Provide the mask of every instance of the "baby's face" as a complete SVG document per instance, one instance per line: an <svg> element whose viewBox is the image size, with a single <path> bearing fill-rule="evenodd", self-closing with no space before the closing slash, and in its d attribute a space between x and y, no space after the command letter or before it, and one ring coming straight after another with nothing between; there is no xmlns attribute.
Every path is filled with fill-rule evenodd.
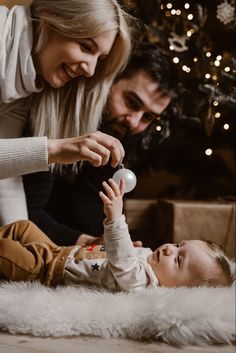
<svg viewBox="0 0 236 353"><path fill-rule="evenodd" d="M198 279L205 275L212 272L215 273L217 266L213 256L211 250L205 242L200 240L190 240L184 241L178 244L165 244L156 249L153 253L148 256L147 261L151 266L159 281L160 285L167 287L194 286Z"/></svg>

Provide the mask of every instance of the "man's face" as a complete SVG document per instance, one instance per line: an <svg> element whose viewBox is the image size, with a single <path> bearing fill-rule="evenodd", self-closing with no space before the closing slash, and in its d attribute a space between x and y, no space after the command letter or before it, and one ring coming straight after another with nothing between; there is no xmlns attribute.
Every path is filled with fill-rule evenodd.
<svg viewBox="0 0 236 353"><path fill-rule="evenodd" d="M126 135L132 135L140 133L148 127L152 121L158 117L170 103L171 98L163 93L159 88L158 83L153 81L151 77L144 71L139 71L129 78L123 78L116 82L112 87L109 96L105 114L106 125L110 133L117 137L122 137Z"/></svg>
<svg viewBox="0 0 236 353"><path fill-rule="evenodd" d="M190 240L184 241L178 244L165 244L156 249L153 253L149 255L147 261L151 266L159 281L160 285L166 287L193 286L200 280L209 274L217 272L217 266L210 249L204 241L198 240Z"/></svg>

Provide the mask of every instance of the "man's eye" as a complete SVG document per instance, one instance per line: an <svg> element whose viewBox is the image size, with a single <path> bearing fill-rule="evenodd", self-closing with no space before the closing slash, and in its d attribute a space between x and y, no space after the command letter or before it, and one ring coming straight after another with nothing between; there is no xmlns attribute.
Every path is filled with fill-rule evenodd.
<svg viewBox="0 0 236 353"><path fill-rule="evenodd" d="M149 122L151 122L156 120L160 117L156 114L152 113L144 113L143 115L143 119Z"/></svg>
<svg viewBox="0 0 236 353"><path fill-rule="evenodd" d="M138 102L133 99L129 98L126 99L127 106L131 109L135 111L138 111L140 108L140 106Z"/></svg>

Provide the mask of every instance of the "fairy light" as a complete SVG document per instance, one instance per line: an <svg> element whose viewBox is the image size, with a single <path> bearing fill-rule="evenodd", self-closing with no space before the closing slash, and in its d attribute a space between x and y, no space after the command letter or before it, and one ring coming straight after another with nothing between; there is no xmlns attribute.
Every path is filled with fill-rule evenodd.
<svg viewBox="0 0 236 353"><path fill-rule="evenodd" d="M211 57L211 52L207 51L209 52L206 52L206 55L205 53L206 57Z"/></svg>
<svg viewBox="0 0 236 353"><path fill-rule="evenodd" d="M192 20L193 18L193 14L188 14L187 18L188 20Z"/></svg>
<svg viewBox="0 0 236 353"><path fill-rule="evenodd" d="M222 60L222 56L220 55L219 54L216 58L216 60L220 60L218 61Z"/></svg>
<svg viewBox="0 0 236 353"><path fill-rule="evenodd" d="M166 7L169 9L173 8L172 7L172 3L167 3Z"/></svg>
<svg viewBox="0 0 236 353"><path fill-rule="evenodd" d="M229 66L226 66L224 69L225 72L229 72L231 70Z"/></svg>
<svg viewBox="0 0 236 353"><path fill-rule="evenodd" d="M217 118L217 119L221 117L221 113L220 112L216 112L215 114L215 118Z"/></svg>
<svg viewBox="0 0 236 353"><path fill-rule="evenodd" d="M218 101L214 101L213 104L214 106L218 106L219 104L219 102Z"/></svg>
<svg viewBox="0 0 236 353"><path fill-rule="evenodd" d="M188 66L184 65L182 66L182 70L186 72L187 73L189 73L191 70Z"/></svg>
<svg viewBox="0 0 236 353"><path fill-rule="evenodd" d="M221 66L220 65L220 61L219 60L215 60L214 65L217 67Z"/></svg>
<svg viewBox="0 0 236 353"><path fill-rule="evenodd" d="M179 58L178 57L174 57L173 60L173 61L175 64L179 63Z"/></svg>
<svg viewBox="0 0 236 353"><path fill-rule="evenodd" d="M161 9L162 11L164 9L164 5L162 3L160 7Z"/></svg>
<svg viewBox="0 0 236 353"><path fill-rule="evenodd" d="M172 52L174 49L175 49L173 45L170 45L169 48Z"/></svg>
<svg viewBox="0 0 236 353"><path fill-rule="evenodd" d="M184 7L185 9L189 9L190 7L189 3L185 3Z"/></svg>
<svg viewBox="0 0 236 353"><path fill-rule="evenodd" d="M171 12L172 15L175 15L176 14L176 10L174 9L172 9Z"/></svg>
<svg viewBox="0 0 236 353"><path fill-rule="evenodd" d="M187 31L187 36L190 37L192 36L192 31L190 30Z"/></svg>
<svg viewBox="0 0 236 353"><path fill-rule="evenodd" d="M182 14L180 13L182 13L180 9L178 9L176 11L176 15L178 16Z"/></svg>
<svg viewBox="0 0 236 353"><path fill-rule="evenodd" d="M193 61L196 62L198 62L198 57L194 57Z"/></svg>
<svg viewBox="0 0 236 353"><path fill-rule="evenodd" d="M216 75L213 75L212 78L215 82L218 78Z"/></svg>
<svg viewBox="0 0 236 353"><path fill-rule="evenodd" d="M213 151L211 151L213 150L209 148L205 150L205 155L210 156L211 156Z"/></svg>
<svg viewBox="0 0 236 353"><path fill-rule="evenodd" d="M205 73L205 78L208 79L210 79L211 76L208 72L206 75Z"/></svg>
<svg viewBox="0 0 236 353"><path fill-rule="evenodd" d="M156 128L157 131L161 131L161 129L162 129L160 125L157 125Z"/></svg>
<svg viewBox="0 0 236 353"><path fill-rule="evenodd" d="M227 123L223 125L223 127L225 130L229 130L229 123L228 125Z"/></svg>

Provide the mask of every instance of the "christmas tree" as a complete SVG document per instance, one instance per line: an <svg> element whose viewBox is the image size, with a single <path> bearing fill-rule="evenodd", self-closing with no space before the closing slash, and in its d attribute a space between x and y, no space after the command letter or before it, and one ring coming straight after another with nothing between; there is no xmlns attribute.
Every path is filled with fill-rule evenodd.
<svg viewBox="0 0 236 353"><path fill-rule="evenodd" d="M137 40L146 40L153 43L157 43L169 53L179 72L179 80L178 97L163 114L154 134L152 134L151 141L146 142L152 147L141 164L146 171L148 167L160 169L165 169L183 176L185 180L183 190L178 190L178 196L183 197L189 195L193 198L236 198L236 176L235 157L236 135L236 28L235 7L235 1L231 0L209 1L192 1L134 0L126 1L126 5L132 13L146 24L147 29L140 34ZM176 196L172 190L172 195L163 194L165 196Z"/></svg>

